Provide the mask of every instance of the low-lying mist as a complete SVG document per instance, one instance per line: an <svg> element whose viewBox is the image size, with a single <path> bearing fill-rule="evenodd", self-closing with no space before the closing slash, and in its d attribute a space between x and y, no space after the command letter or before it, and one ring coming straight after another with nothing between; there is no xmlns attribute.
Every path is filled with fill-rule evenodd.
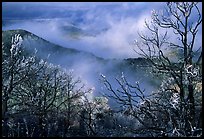
<svg viewBox="0 0 204 139"><path fill-rule="evenodd" d="M138 57L130 44L134 37L134 28L137 28L136 24L134 24L134 19L127 19L123 21L117 25L109 27L100 31L98 30L83 29L83 27L76 27L72 24L67 23L65 19L56 19L48 20L42 19L44 20L18 20L14 21L9 25L3 26L3 30L18 29L24 29L52 43L68 48L73 48L81 51L80 53L68 54L59 54L63 52L61 50L58 54L50 55L48 61L55 64L67 69L72 70L74 75L81 78L82 82L86 85L87 88L94 88L94 92L90 95L95 96L101 96L105 93L109 93L100 79L102 74L106 76L111 83L114 89L118 88L119 86L115 79L116 77L120 77L122 73L126 76L127 80L133 84L137 81L140 81L141 85L141 88L146 89L145 93L149 93L157 88L153 82L152 77L147 77L151 75L149 74L145 76L145 72L141 70L137 70L132 68L128 64L120 65L124 62L122 58ZM46 44L42 41L37 41L30 39L24 41L24 45L26 42L26 46L32 47L33 50L36 46L40 49L41 46L45 45L44 47L51 44ZM38 50L38 54L44 57L44 58L48 56L51 51L46 51L46 49L41 50ZM127 31L123 26L126 25L133 28ZM110 100L109 103L111 106L115 106L114 101ZM66 31L62 29L66 27L71 27ZM82 51L90 52L94 54L94 55L88 54ZM98 58L93 55L99 56L103 58ZM108 59L113 58L115 59Z"/></svg>
<svg viewBox="0 0 204 139"><path fill-rule="evenodd" d="M37 51L36 55L41 58L47 59L49 63L60 66L65 69L73 71L74 76L77 78L79 77L86 86L86 88L94 88L93 93L88 96L91 98L97 96L101 96L109 93L105 87L103 82L101 80L101 75L106 76L108 81L112 84L113 90L119 88L120 86L115 79L120 77L123 73L129 83L134 85L136 81L140 82L141 89L145 89L145 93L148 94L157 89L158 85L159 85L160 81L155 79L149 72L149 69L145 67L139 67L140 63L145 63L139 59L135 64L137 65L131 65L129 60L121 59L105 59L101 58L89 53L68 48L64 48L46 41L34 35L27 33L23 38L22 46L26 49L33 53L36 47ZM114 101L110 100L109 103L112 106L116 106Z"/></svg>
<svg viewBox="0 0 204 139"><path fill-rule="evenodd" d="M23 3L22 5L13 3L4 4L3 19L3 30L14 29L24 29L33 33L51 42L68 48L72 48L85 51L90 52L100 57L107 58L118 58L120 59L132 57L139 57L133 50L133 46L131 45L136 37L137 39L137 33L138 29L143 30L144 28L144 20L150 18L151 8L149 7L144 10L144 5L143 3L133 4L135 3L89 3L91 4L83 3L79 4L75 3L70 3L58 4L54 5L47 3L37 4L35 3L31 4ZM152 2L151 6L157 8L162 6ZM143 9L141 13L136 12L141 9ZM16 9L17 13L12 11ZM26 8L29 12L25 12ZM30 12L30 8L31 10L36 12ZM45 9L42 11L43 7Z"/></svg>
<svg viewBox="0 0 204 139"><path fill-rule="evenodd" d="M64 47L77 49L93 53L97 56L105 58L115 58L119 59L140 57L134 52L134 40L138 40L138 32L142 33L146 35L151 35L145 27L145 20L150 22L152 10L154 10L162 13L165 3L151 2L147 3L141 2L136 3L132 2L98 3L92 2L88 2L74 3L76 2L48 3L45 2L41 3L30 2L18 3L2 3L2 27L3 30L14 29L24 29L29 31L53 43L58 44ZM202 26L198 32L199 36L195 38L195 51L201 46ZM176 42L177 39L173 33L173 31L168 31L168 36L171 41ZM163 33L167 30L160 30L160 33ZM199 3L199 7L203 7Z"/></svg>
<svg viewBox="0 0 204 139"><path fill-rule="evenodd" d="M100 31L96 28L97 29L83 29L83 27L74 27L74 25L67 23L66 24L66 19L61 20L57 19L53 19L51 20L43 20L41 21L37 20L33 20L15 21L17 22L6 26L3 26L3 30L18 29L24 29L33 33L53 43L63 46L63 47L72 48L93 53L97 56L105 58L123 58L134 57L138 56L134 53L132 46L130 45L133 41L134 39L134 35L136 31L132 30L131 32L126 31L126 29L122 27L126 24L129 26L135 21L131 19L128 19L128 24L124 21L123 21L119 24L116 26L109 27L105 28L105 27L101 30ZM134 25L131 27L134 29ZM123 32L122 34L119 32Z"/></svg>
<svg viewBox="0 0 204 139"><path fill-rule="evenodd" d="M67 54L60 51L56 54L46 49L38 50L38 54L44 57L52 53L49 58L49 62L62 66L63 68L72 69L74 74L78 77L81 77L82 81L86 83L87 87L95 88L93 96L101 95L108 90L106 90L100 80L100 76L101 74L105 75L112 84L115 90L119 86L115 79L123 73L131 84L133 84L137 81L139 81L142 89L146 89L145 93L149 93L157 89L160 81L154 79L147 69L133 68L123 59L130 58L138 58L139 56L134 50L134 40L138 40L138 32L141 32L147 35L149 35L145 26L144 22L151 19L151 12L153 9L158 10L164 6L164 3L150 3L146 4L142 3L116 3L110 4L106 3L91 3L88 7L85 2L78 5L75 3L67 3L68 5L62 3L58 5L52 5L48 3L45 3L33 6L32 12L25 13L24 11L32 7L32 3L27 6L24 4L18 4L12 3L9 9L9 3L3 3L3 13L2 30L20 29L24 29L52 43L68 48L73 48L80 51ZM33 47L45 45L44 41L37 42L34 40L24 40L24 44ZM201 38L199 37L195 39L196 49L200 46ZM169 39L176 41L175 35L172 35L173 31L167 33L170 35ZM165 30L161 30L161 32L165 32ZM201 33L200 28L198 33ZM46 44L47 46L51 44Z"/></svg>

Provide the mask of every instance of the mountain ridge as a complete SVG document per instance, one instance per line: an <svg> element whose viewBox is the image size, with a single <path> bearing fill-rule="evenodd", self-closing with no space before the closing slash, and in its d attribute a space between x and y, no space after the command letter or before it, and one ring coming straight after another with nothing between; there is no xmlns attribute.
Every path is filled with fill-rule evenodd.
<svg viewBox="0 0 204 139"><path fill-rule="evenodd" d="M9 53L11 45L11 39L14 34L19 34L22 36L23 40L22 44L26 50L32 55L36 48L38 51L36 54L38 58L45 59L50 63L55 65L59 65L64 68L69 69L73 69L76 76L81 77L87 82L89 86L94 86L97 94L104 91L101 88L101 83L99 80L101 74L105 75L114 82L115 78L120 76L122 73L127 76L127 79L132 82L139 80L142 82L144 86L148 84L152 84L155 80L150 73L148 67L148 63L147 59L141 58L116 59L104 59L96 56L88 52L85 52L71 48L66 48L59 45L56 45L32 33L25 30L10 30L6 31L2 31L2 41L7 48ZM114 86L118 86L115 83ZM48 59L48 55L50 55L49 57ZM150 86L150 90L152 90Z"/></svg>
<svg viewBox="0 0 204 139"><path fill-rule="evenodd" d="M53 43L49 41L34 34L26 30L20 29L16 30L10 30L2 31L2 40L4 40L4 42L8 40L11 40L11 37L15 35L16 34L20 34L23 39L27 39L25 38L29 36L36 38L34 39L38 39L39 40L40 39L50 45L53 45L51 46L55 48L53 49L61 49L62 51L69 52L78 53L83 52L84 54L91 55L94 57L98 58L99 59L104 59L102 58L97 56L91 53L75 49L71 48L66 48L59 45ZM11 46L11 41L9 42L10 41L6 42L6 44L9 43L7 44ZM7 39L5 38L6 36L7 38Z"/></svg>
<svg viewBox="0 0 204 139"><path fill-rule="evenodd" d="M40 41L38 40L45 42L46 46L49 46L48 47L44 49L49 49L50 47L50 51L56 51L56 53L62 52L66 54L75 54L82 53L84 55L89 55L89 56L101 61L114 60L112 61L122 60L126 61L131 64L139 63L143 63L140 61L144 61L147 65L148 64L147 60L144 58L135 58L117 59L105 59L101 57L99 57L93 54L94 53L87 52L80 50L76 50L78 49L64 47L60 45L53 43L41 37L40 37L35 34L23 29L19 29L15 30L8 30L2 31L2 40L6 46L7 47L10 49L11 45L11 37L15 35L16 34L20 34L23 39L24 40L29 39L33 39L37 41ZM29 48L30 50L34 50L34 48ZM28 43L26 47L30 46L28 45ZM41 46L44 47L46 47L45 46ZM36 47L35 45L34 47Z"/></svg>

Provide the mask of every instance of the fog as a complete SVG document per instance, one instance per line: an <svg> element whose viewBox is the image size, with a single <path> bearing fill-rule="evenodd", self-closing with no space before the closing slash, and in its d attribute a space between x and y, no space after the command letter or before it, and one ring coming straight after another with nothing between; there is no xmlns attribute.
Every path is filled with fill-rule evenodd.
<svg viewBox="0 0 204 139"><path fill-rule="evenodd" d="M2 28L3 30L14 29L24 29L29 31L53 43L58 44L64 47L73 48L93 53L97 56L105 58L120 58L120 59L132 57L139 57L133 50L133 41L138 39L138 32L142 32L145 34L150 34L147 30L144 25L144 20L150 21L151 15L151 11L154 10L158 11L164 8L165 3L159 3L155 2L151 3L129 3L93 3L73 3L37 3L34 2L30 3L3 3L3 21L4 23ZM202 30L202 26L199 30L199 37L196 38L196 48L197 50L200 46ZM173 33L173 31L169 32L168 33L170 40L178 40ZM74 32L74 38L72 32L70 34L70 30L74 28L75 28L82 32ZM67 30L68 27L71 28Z"/></svg>
<svg viewBox="0 0 204 139"><path fill-rule="evenodd" d="M154 7L157 8L163 5L160 3L151 3L151 8L150 5L143 9L145 5L142 3L115 3L111 4L103 3L89 3L91 4L82 3L78 5L77 3L67 3L61 4L47 3L38 4L36 3L30 4L25 3L13 5L16 3L5 3L3 6L3 19L13 19L11 24L6 23L5 26L3 24L3 30L14 29L24 29L29 31L49 41L62 46L90 52L100 57L107 58L120 58L139 57L133 50L132 46L130 45L137 36L138 29L144 28L144 20L150 18L151 11ZM75 26L83 31L87 35L82 35L74 39L66 34L70 34L63 28L69 26ZM42 11L42 7L46 7L44 11ZM17 13L13 12L17 9ZM32 9L30 8L32 5ZM3 20L6 22L7 20ZM26 12L24 11L29 10Z"/></svg>
<svg viewBox="0 0 204 139"><path fill-rule="evenodd" d="M94 94L95 96L103 94L106 91L100 81L100 74L104 74L111 82L114 88L118 87L115 78L120 76L122 72L133 85L136 81L140 81L142 88L146 88L146 92L149 93L156 89L156 85L152 84L153 78L148 75L144 76L145 72L141 70L135 71L128 66L122 67L120 65L123 61L124 58L137 58L140 56L135 53L133 44L134 40L139 40L138 36L138 32L141 32L146 35L150 34L145 27L144 20L151 20L151 10L160 10L164 8L165 3L159 3L155 2L149 3L138 2L136 3L127 2L121 3L103 3L99 2L85 3L77 3L73 2L69 3L37 3L33 2L29 3L21 2L23 3L8 3L2 3L2 30L23 29L35 34L40 37L53 43L68 48L73 48L82 51L89 52L98 57L105 58L100 61L100 60L89 55L90 54L79 53L72 55L59 54L52 56L51 54L50 62L61 65L63 68L73 69L74 73L82 79L85 84L89 87L95 88ZM202 26L199 30L195 43L196 49L201 46ZM169 39L175 41L177 40L175 34L174 36L173 31L168 31ZM50 52L42 52L47 56ZM160 31L165 33L165 30Z"/></svg>
<svg viewBox="0 0 204 139"><path fill-rule="evenodd" d="M129 63L125 60L115 59L108 59L108 60L97 57L89 53L84 52L80 51L70 51L70 49L57 49L54 51L52 51L56 49L49 49L52 48L61 47L50 43L44 40L37 38L34 36L27 36L23 38L22 46L33 53L35 51L35 47L38 50L36 54L39 58L47 59L50 64L58 65L62 68L73 71L73 75L78 79L78 76L87 89L90 88L94 88L93 93L89 94L87 97L92 98L96 96L101 96L105 94L109 93L101 80L101 74L107 77L111 84L114 89L121 88L115 79L116 78L120 78L122 74L126 77L128 82L133 85L138 81L140 82L141 89L145 89L145 94L148 94L157 89L159 85L160 81L153 77L147 68L134 67ZM119 106L114 104L116 103L110 99L108 103L112 106ZM48 57L49 54L49 59Z"/></svg>

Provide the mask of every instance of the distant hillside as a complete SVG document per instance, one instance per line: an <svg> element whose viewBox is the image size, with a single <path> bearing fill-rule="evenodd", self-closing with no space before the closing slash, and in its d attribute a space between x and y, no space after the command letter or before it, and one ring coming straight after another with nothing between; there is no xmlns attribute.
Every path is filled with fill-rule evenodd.
<svg viewBox="0 0 204 139"><path fill-rule="evenodd" d="M104 74L107 78L113 82L113 86L117 87L119 85L115 82L115 78L120 76L122 72L127 78L127 80L133 83L136 81L141 81L141 88L145 88L147 93L156 89L159 85L161 81L160 80L156 80L150 72L149 63L146 59L140 58L131 58L122 60L118 59L105 59L98 57L93 54L86 52L81 51L56 45L44 39L39 37L32 33L24 30L9 30L7 31L2 31L2 42L3 42L7 52L9 52L11 45L11 39L15 34L19 34L22 36L23 40L22 44L27 54L33 54L34 51L37 50L36 57L49 60L47 61L56 65L60 65L65 68L69 69L73 69L76 75L77 76L81 77L83 81L87 83L87 85L95 88L95 95L98 95L104 91L101 89L103 85L99 80L100 74Z"/></svg>
<svg viewBox="0 0 204 139"><path fill-rule="evenodd" d="M37 55L41 58L47 58L48 54L49 56L49 60L52 62L56 60L56 58L58 59L69 56L69 57L71 56L82 55L87 57L87 59L101 60L103 60L103 58L100 58L90 53L81 51L74 49L70 48L66 48L52 43L28 31L19 29L20 30L14 30L2 31L2 41L7 49L6 51L8 51L9 50L11 46L11 42L12 36L16 35L14 34L19 34L21 35L23 39L23 43L22 44L25 49L29 52L34 52L36 48L38 50ZM62 63L60 64L64 65L65 64L66 66L66 63L63 63L63 61L61 61Z"/></svg>

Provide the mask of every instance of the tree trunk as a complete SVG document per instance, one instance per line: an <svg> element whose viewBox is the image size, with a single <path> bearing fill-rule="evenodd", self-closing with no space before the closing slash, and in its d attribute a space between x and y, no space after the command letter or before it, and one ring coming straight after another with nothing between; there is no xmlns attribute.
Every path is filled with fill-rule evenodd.
<svg viewBox="0 0 204 139"><path fill-rule="evenodd" d="M46 133L44 125L45 123L44 124L44 119L43 115L40 115L39 118L39 136L42 137L46 137Z"/></svg>
<svg viewBox="0 0 204 139"><path fill-rule="evenodd" d="M192 126L195 126L194 122L195 118L195 110L194 95L194 89L192 84L191 82L188 86L188 90L189 92L188 96L189 104L189 120L192 124Z"/></svg>
<svg viewBox="0 0 204 139"><path fill-rule="evenodd" d="M8 99L6 99L2 101L2 121L3 119L2 128L2 137L8 137L8 133L9 129L7 122L8 124L8 118L7 114L8 108L7 103Z"/></svg>

